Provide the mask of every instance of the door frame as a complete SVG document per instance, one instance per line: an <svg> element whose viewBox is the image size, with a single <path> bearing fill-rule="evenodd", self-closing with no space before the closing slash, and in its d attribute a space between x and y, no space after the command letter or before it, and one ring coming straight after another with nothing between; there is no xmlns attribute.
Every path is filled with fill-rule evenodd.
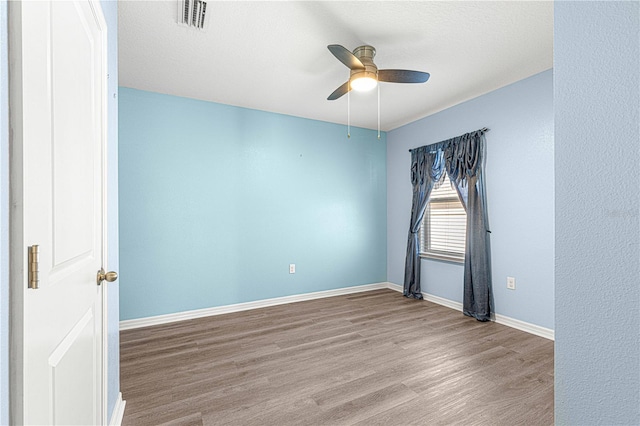
<svg viewBox="0 0 640 426"><path fill-rule="evenodd" d="M24 322L24 294L27 284L27 248L23 233L25 212L24 207L23 156L22 111L22 55L21 51L22 35L21 19L22 15L21 2L8 1L7 6L8 36L9 134L9 228L9 350L9 424L23 424L23 396ZM102 182L102 264L106 266L108 257L107 233L108 227L107 203L108 141L108 63L107 26L99 0L86 0L89 4L104 31L102 39L102 90L104 95L101 119L102 127L102 162L101 166ZM108 420L107 406L108 390L108 314L106 283L99 287L102 307L102 359L101 374L102 378L101 413L101 422L106 425Z"/></svg>
<svg viewBox="0 0 640 426"><path fill-rule="evenodd" d="M9 370L8 366L9 362L9 282L9 213L9 176L8 172L9 160L9 126L8 65L9 60L8 53L8 34L7 15L8 5L6 0L0 0L0 132L0 262L0 424L9 424Z"/></svg>

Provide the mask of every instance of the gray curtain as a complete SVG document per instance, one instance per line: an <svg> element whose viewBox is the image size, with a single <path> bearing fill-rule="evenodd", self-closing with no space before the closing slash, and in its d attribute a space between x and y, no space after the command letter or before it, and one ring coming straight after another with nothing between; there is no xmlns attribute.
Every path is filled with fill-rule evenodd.
<svg viewBox="0 0 640 426"><path fill-rule="evenodd" d="M464 273L463 313L482 321L490 320L493 312L492 281L491 270L489 229L483 173L485 157L485 129L435 144L412 150L412 168L413 200L405 269L404 296L422 299L420 284L420 275L419 238L417 234L434 182L438 181L442 173L441 169L445 167L467 213L467 222ZM414 166L419 173L421 156L425 157L425 162L430 161L429 174L431 180L424 183L414 177ZM427 159L424 153L429 153L433 160ZM420 293L418 298L415 293Z"/></svg>
<svg viewBox="0 0 640 426"><path fill-rule="evenodd" d="M418 299L423 299L420 284L420 246L419 229L430 195L435 183L439 181L444 169L443 156L443 151L437 148L433 150L426 146L411 150L411 179L413 190L412 206L406 256L403 294L407 297Z"/></svg>
<svg viewBox="0 0 640 426"><path fill-rule="evenodd" d="M483 174L485 155L485 140L484 131L476 131L447 141L445 149L445 164L447 168L447 172L457 191L467 214L467 221L464 270L463 313L480 321L490 321L493 311L492 283L489 230Z"/></svg>

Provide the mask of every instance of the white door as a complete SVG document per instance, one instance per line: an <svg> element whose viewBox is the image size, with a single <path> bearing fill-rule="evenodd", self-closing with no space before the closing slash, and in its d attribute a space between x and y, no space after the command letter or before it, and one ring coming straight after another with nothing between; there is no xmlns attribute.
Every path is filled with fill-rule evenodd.
<svg viewBox="0 0 640 426"><path fill-rule="evenodd" d="M27 273L21 275L22 281L14 284L23 288L20 320L23 345L18 364L23 363L11 390L20 392L21 397L14 407L13 421L27 424L88 425L104 423L104 355L103 286L96 282L97 273L105 263L105 215L106 79L106 25L98 1L38 1L9 2L11 33L14 38L10 45L11 71L10 77L14 157L12 161L13 195L19 210L21 197L23 223L11 222L15 238L22 230L21 246L13 249L23 251L22 266L27 270L27 246L39 245L39 281L37 289L27 289Z"/></svg>

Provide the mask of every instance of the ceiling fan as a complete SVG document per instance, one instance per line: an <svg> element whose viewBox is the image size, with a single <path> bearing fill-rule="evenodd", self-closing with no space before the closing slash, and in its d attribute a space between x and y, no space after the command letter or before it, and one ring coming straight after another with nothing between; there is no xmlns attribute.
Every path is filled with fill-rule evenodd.
<svg viewBox="0 0 640 426"><path fill-rule="evenodd" d="M367 45L360 46L356 48L351 52L343 46L334 44L328 46L329 51L339 60L350 69L350 76L349 80L336 89L326 100L335 100L352 90L361 91L366 91L375 88L378 82L407 83L425 83L429 78L431 74L425 72L397 69L393 69L379 70L373 61L376 51L374 47Z"/></svg>

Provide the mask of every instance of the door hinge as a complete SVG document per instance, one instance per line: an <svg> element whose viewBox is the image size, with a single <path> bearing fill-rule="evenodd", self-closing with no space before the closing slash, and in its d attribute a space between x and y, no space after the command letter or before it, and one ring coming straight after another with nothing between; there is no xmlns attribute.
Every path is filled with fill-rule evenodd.
<svg viewBox="0 0 640 426"><path fill-rule="evenodd" d="M33 289L38 289L38 285L39 279L38 275L39 261L39 250L38 245L33 245L28 248L28 288Z"/></svg>

